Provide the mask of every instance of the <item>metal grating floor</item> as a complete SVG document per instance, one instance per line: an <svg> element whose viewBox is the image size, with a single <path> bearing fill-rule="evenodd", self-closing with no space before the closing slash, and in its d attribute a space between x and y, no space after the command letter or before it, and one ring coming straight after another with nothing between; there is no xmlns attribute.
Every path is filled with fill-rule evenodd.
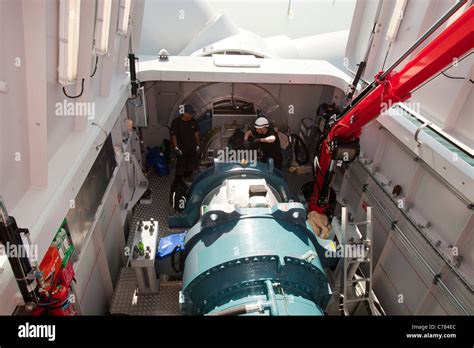
<svg viewBox="0 0 474 348"><path fill-rule="evenodd" d="M181 288L181 282L174 281L160 282L158 294L142 295L137 296L137 282L134 269L130 267L125 267L121 269L116 285L109 310L111 314L140 315L180 315L178 301L179 291ZM158 221L159 237L165 236L180 230L169 229L167 220L169 215L173 213L168 201L170 187L174 177L174 171L171 172L169 176L163 177L158 176L154 170L151 170L147 177L152 194L152 204L137 204L134 209L132 222L130 232L128 238L127 245L131 250L134 238L136 224L141 220L149 220L152 218Z"/></svg>
<svg viewBox="0 0 474 348"><path fill-rule="evenodd" d="M181 288L181 281L176 281L160 282L159 292L157 294L137 295L137 282L134 269L130 267L121 268L121 270L113 296L110 308L110 314L137 315L180 315L179 304L179 292Z"/></svg>
<svg viewBox="0 0 474 348"><path fill-rule="evenodd" d="M149 183L149 188L152 192L152 200L151 204L137 204L134 209L130 233L128 239L127 246L132 247L136 224L140 220L148 220L152 218L158 221L159 227L159 236L161 237L170 234L167 221L169 215L173 213L169 203L169 192L174 176L174 171L167 176L163 177L158 176L154 170L151 170L147 176Z"/></svg>

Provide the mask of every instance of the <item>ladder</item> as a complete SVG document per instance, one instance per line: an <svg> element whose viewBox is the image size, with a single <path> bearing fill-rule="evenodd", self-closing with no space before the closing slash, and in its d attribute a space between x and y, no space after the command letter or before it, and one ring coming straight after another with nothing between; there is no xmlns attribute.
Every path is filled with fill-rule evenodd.
<svg viewBox="0 0 474 348"><path fill-rule="evenodd" d="M374 296L372 290L373 268L372 263L373 255L373 234L372 207L367 207L367 217L365 221L357 222L353 222L349 221L347 207L342 207L341 216L341 231L339 243L341 244L343 255L338 266L342 268L340 274L340 294L342 295L340 305L340 309L345 315L349 315L349 304L356 303L355 311L360 303L366 302L372 312L374 307ZM362 237L360 240L349 239L347 231L351 224L354 226ZM365 276L359 266L367 263L368 273ZM358 226L366 226L365 237L360 231ZM359 296L355 289L362 289L363 293ZM363 274L361 278L357 273ZM351 290L354 286L354 291Z"/></svg>

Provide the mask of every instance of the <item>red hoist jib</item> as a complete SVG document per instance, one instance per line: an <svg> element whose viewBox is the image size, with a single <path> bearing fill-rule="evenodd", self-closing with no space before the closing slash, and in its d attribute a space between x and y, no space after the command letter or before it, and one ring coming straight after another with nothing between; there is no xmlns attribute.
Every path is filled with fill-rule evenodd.
<svg viewBox="0 0 474 348"><path fill-rule="evenodd" d="M421 85L457 60L459 60L474 48L474 5L472 5L402 67L397 71L390 69L386 72L381 72L376 75L374 82L353 101L354 106L346 108L332 125L320 147L314 188L309 205L310 210L332 215L333 203L333 193L329 187L333 171L339 161L350 162L359 155L359 138L363 126L378 117L385 105L390 105L407 100L413 91Z"/></svg>

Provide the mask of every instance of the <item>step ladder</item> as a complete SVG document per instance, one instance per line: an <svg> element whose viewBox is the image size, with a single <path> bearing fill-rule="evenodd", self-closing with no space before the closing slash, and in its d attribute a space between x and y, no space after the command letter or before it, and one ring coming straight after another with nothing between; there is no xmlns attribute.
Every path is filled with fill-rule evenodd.
<svg viewBox="0 0 474 348"><path fill-rule="evenodd" d="M358 303L353 312L357 309L359 303L365 302L373 313L374 305L374 297L372 289L373 269L372 263L373 255L373 232L372 211L371 207L367 207L367 216L365 221L357 222L349 222L348 211L347 207L342 207L341 216L341 230L339 243L341 244L344 252L338 266L340 269L340 299L340 309L344 315L350 315L348 306L352 303ZM358 240L349 239L347 231L350 225L354 225L359 232L362 238ZM364 274L360 267L366 263L368 270L368 274ZM365 233L362 233L358 227L366 225ZM363 290L362 294L357 294L356 289ZM351 290L354 286L354 291Z"/></svg>

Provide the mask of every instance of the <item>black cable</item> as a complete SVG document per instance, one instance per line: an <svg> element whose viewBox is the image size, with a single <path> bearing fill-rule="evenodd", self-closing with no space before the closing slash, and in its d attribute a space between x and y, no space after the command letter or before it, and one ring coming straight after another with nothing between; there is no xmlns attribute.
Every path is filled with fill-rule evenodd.
<svg viewBox="0 0 474 348"><path fill-rule="evenodd" d="M176 267L175 256L181 246L180 245L176 245L171 254L171 265L173 270L177 273L181 273L182 269L182 262L181 264L182 256L180 259L179 265L180 266Z"/></svg>
<svg viewBox="0 0 474 348"><path fill-rule="evenodd" d="M441 74L448 78L452 79L456 79L463 80L466 78L464 77L456 77L445 74L443 70L441 73Z"/></svg>
<svg viewBox="0 0 474 348"><path fill-rule="evenodd" d="M388 55L392 44L392 42L390 42L385 56L382 67L381 71L384 71L384 69Z"/></svg>
<svg viewBox="0 0 474 348"><path fill-rule="evenodd" d="M409 94L413 95L416 91L423 87L436 78L440 75L441 75L441 72L439 73L421 85L411 92ZM403 99L408 95L406 95L401 99Z"/></svg>
<svg viewBox="0 0 474 348"><path fill-rule="evenodd" d="M163 127L167 128L169 133L169 140L171 140L171 128L167 125L163 124L165 125L160 125L159 129Z"/></svg>
<svg viewBox="0 0 474 348"><path fill-rule="evenodd" d="M100 129L104 132L105 136L105 140L101 143L102 144L96 145L96 150L99 150L102 145L105 144L106 141L108 137L108 133L107 132L103 127L98 124L94 122L91 123L91 124L96 126L100 128L102 128Z"/></svg>
<svg viewBox="0 0 474 348"><path fill-rule="evenodd" d="M133 183L134 187L133 185L133 190L130 200L132 200L136 190L136 182L135 184L136 178L136 172L135 163L133 159L131 158L130 158L132 162L133 169L132 169L134 176ZM130 140L131 142L131 139Z"/></svg>
<svg viewBox="0 0 474 348"><path fill-rule="evenodd" d="M91 78L94 77L95 74L97 70L98 64L98 60L99 56L97 54L96 56L95 65L92 75L90 75Z"/></svg>
<svg viewBox="0 0 474 348"><path fill-rule="evenodd" d="M294 149L293 147L295 158L299 165L303 165L308 162L309 158L309 154L304 142L297 134L294 133L290 135L294 140ZM300 145L303 150L304 155L304 159L300 159L298 155L299 155L299 153Z"/></svg>
<svg viewBox="0 0 474 348"><path fill-rule="evenodd" d="M66 93L65 87L62 88L64 95L69 98L73 99L81 97L84 91L84 83L85 79L83 77L81 85L81 90L80 94L79 94L75 96L71 96Z"/></svg>
<svg viewBox="0 0 474 348"><path fill-rule="evenodd" d="M426 85L433 80L439 76L443 74L448 70L452 68L455 65L451 65L451 66L443 70L433 77L418 87L409 94L411 94L415 93L418 90ZM459 60L458 59L458 63L459 63L474 53L474 51L473 51ZM474 83L471 79L469 79L471 83ZM402 98L402 99L406 97L406 95ZM451 76L446 76L449 77ZM464 79L466 78L461 78ZM453 76L452 78L454 78Z"/></svg>
<svg viewBox="0 0 474 348"><path fill-rule="evenodd" d="M49 296L48 295L47 300L51 302L42 302L38 303L38 306L41 307L48 307L54 305L58 305L56 304L60 303L60 299L58 298L52 298Z"/></svg>

